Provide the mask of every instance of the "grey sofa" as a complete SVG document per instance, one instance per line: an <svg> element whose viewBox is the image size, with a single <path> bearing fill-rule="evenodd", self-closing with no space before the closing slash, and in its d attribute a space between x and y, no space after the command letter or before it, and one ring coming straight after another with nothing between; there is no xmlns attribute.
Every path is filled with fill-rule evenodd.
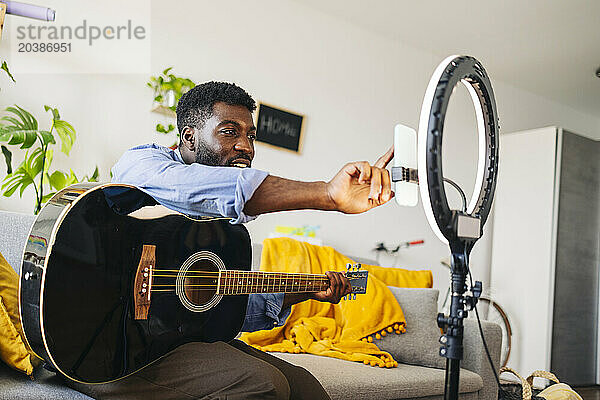
<svg viewBox="0 0 600 400"><path fill-rule="evenodd" d="M429 340L405 341L402 336L393 339L390 334L384 347L393 354L397 351L412 356L412 364L400 363L397 368L385 369L367 366L359 363L305 354L275 354L283 359L307 369L319 380L333 399L443 399L445 372L442 368L432 368L425 365L442 364L436 357L438 345ZM497 389L494 377L486 357L476 323L471 320L465 320L465 359L461 362L460 399L472 399L497 400ZM0 361L0 400L17 399L89 399L89 397L66 387L60 377L42 368L36 369L33 380L10 368ZM0 211L0 251L18 273L24 243L34 220L33 216ZM437 297L437 292L432 289L391 289L403 308L407 321L408 329L426 326L430 329L435 323L435 312L422 313L419 296ZM492 357L497 367L500 355L501 335L499 327L494 323L482 322Z"/></svg>

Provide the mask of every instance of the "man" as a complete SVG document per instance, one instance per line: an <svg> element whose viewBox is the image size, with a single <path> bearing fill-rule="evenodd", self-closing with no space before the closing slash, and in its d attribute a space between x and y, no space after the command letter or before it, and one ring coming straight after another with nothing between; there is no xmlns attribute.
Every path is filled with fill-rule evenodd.
<svg viewBox="0 0 600 400"><path fill-rule="evenodd" d="M347 163L330 182L302 182L276 177L252 168L256 130L252 116L256 106L254 101L244 90L233 84L220 82L208 82L192 89L181 98L177 107L177 123L180 136L179 146L175 151L156 145L140 146L127 151L112 170L114 182L132 184L147 192L163 205L189 215L222 216L231 218L233 224L246 222L261 214L285 210L312 209L359 213L385 203L393 197L389 174L385 167L393 156L392 148L372 166L365 162ZM94 385L72 384L76 389L97 398L134 399L226 399L329 399L328 395L316 379L304 369L246 345L237 340L227 343L192 343L181 346L156 362L131 376L110 384ZM326 291L310 294L256 294L249 296L246 319L242 329L248 331L273 328L284 324L292 304L309 299L338 303L343 296L351 292L350 284L342 273L327 272L331 285Z"/></svg>

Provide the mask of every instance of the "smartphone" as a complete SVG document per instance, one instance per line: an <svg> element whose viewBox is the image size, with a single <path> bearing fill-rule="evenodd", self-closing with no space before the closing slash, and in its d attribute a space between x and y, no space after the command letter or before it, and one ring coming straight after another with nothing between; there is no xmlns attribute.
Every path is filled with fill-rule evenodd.
<svg viewBox="0 0 600 400"><path fill-rule="evenodd" d="M394 167L401 167L417 169L417 134L415 129L409 127L401 124L397 124L394 129ZM416 206L418 202L419 190L417 183L402 181L394 183L395 199L398 205L405 206Z"/></svg>

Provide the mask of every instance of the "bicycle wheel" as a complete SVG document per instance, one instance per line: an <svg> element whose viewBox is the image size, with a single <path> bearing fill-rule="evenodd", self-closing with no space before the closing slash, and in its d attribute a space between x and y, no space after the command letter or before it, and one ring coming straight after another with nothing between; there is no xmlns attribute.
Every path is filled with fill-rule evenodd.
<svg viewBox="0 0 600 400"><path fill-rule="evenodd" d="M501 306L486 296L481 296L477 304L477 309L479 312L480 319L496 323L501 327L502 335L502 344L500 362L500 366L502 367L506 366L510 356L512 340L512 329L507 315ZM469 313L469 318L476 318L476 313L473 311Z"/></svg>

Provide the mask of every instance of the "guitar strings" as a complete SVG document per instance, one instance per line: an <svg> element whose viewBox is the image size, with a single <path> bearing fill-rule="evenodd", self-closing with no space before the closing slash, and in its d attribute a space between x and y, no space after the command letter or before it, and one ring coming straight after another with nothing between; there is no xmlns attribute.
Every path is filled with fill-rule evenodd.
<svg viewBox="0 0 600 400"><path fill-rule="evenodd" d="M265 278L261 278L234 276L222 276L221 280L241 280L248 283L252 282L257 283L260 278L261 283L268 283L274 281L286 281L295 280L305 282L317 282L321 281L325 282L329 282L329 280L324 278L313 279L297 278L294 279L290 278L281 278L277 277ZM189 278L196 278L213 279L217 277L211 276L195 275L184 274L184 277ZM154 274L153 277L159 277L176 278L180 275L172 275Z"/></svg>
<svg viewBox="0 0 600 400"><path fill-rule="evenodd" d="M220 293L218 294L225 295L231 295L246 294L265 293L269 293L267 292L252 292L242 291L244 292L228 293ZM173 292L173 293L177 290L173 289L151 289L152 293L157 292ZM216 287L212 289L189 289L189 291L215 291ZM307 290L306 291L292 292L289 293L310 293L315 292L311 290Z"/></svg>
<svg viewBox="0 0 600 400"><path fill-rule="evenodd" d="M259 289L259 287L272 287L272 290L279 289L283 290L288 289L290 285L296 285L298 289L305 285L304 291L308 292L308 284L316 283L311 289L318 285L329 283L329 279L326 275L318 274L295 273L281 272L247 271L230 270L220 271L188 271L183 274L187 278L202 278L211 279L219 277L224 280L223 284L230 285L229 290L235 291L243 287L247 287ZM215 284L184 284L185 291L215 291L219 285ZM154 277L177 278L180 272L180 269L170 269L152 268L149 270L160 273L153 274ZM175 292L176 284L161 284L155 283L150 291L155 292ZM261 291L244 290L239 293L221 293L224 294L242 294L261 293ZM290 283L289 280L297 280L294 284ZM285 283L281 281L285 279ZM257 281L261 279L260 283Z"/></svg>
<svg viewBox="0 0 600 400"><path fill-rule="evenodd" d="M311 280L320 280L329 281L328 277L324 275L310 274L282 273L261 273L261 275L252 275L253 272L243 271L245 272L236 272L229 270L220 274L220 272L200 271L187 271L183 274L187 277L204 278L212 278L220 275L222 278L229 279L262 279L263 281L266 279L288 279ZM165 270L151 269L150 271L167 272L179 273L179 270ZM171 275L159 274L152 274L156 277L176 277L180 274Z"/></svg>
<svg viewBox="0 0 600 400"><path fill-rule="evenodd" d="M285 284L276 284L258 285L254 285L249 283L245 285L241 284L237 285L233 285L233 287L238 286L259 286L263 287L278 286L289 286ZM201 285L195 284L197 285L189 284L184 284L184 287L217 287L217 285L216 284L210 285ZM173 283L174 284L155 284L151 286L153 287L176 287L177 285ZM304 286L304 282L303 284L295 284L298 286Z"/></svg>
<svg viewBox="0 0 600 400"><path fill-rule="evenodd" d="M288 276L293 276L314 277L318 277L327 278L326 275L318 274L295 273L281 272L274 272L252 271L224 270L226 271L189 271L189 270L185 273L195 273L211 275L217 275L221 273L229 274L237 274L249 276L256 273L260 274L264 276L275 276L279 275ZM180 269L163 269L151 268L152 271L161 272L172 272L176 273L180 272Z"/></svg>

